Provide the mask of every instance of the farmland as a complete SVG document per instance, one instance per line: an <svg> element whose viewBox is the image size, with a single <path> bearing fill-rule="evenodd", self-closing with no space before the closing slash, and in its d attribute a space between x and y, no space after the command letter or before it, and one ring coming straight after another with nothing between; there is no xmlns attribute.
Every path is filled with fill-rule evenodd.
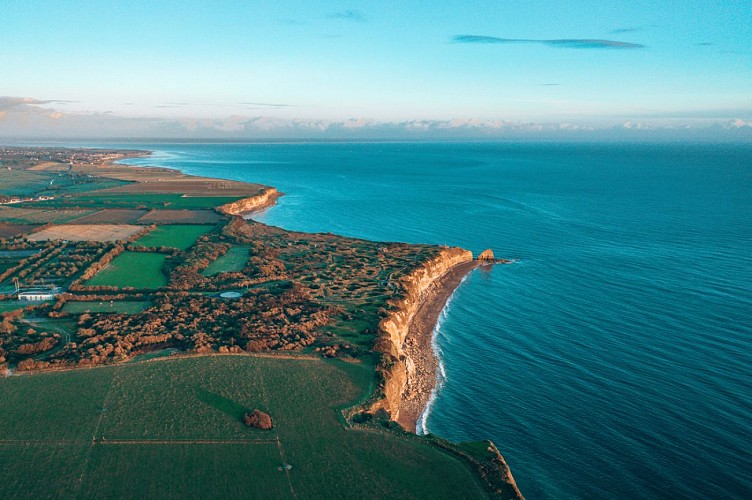
<svg viewBox="0 0 752 500"><path fill-rule="evenodd" d="M290 232L230 214L274 203L265 186L189 176L168 169L128 167L108 163L125 153L57 150L0 150L0 162L9 154L14 169L27 174L28 192L45 195L27 202L1 195L0 226L0 290L9 300L0 301L0 367L10 375L0 380L0 498L86 498L287 497L448 498L481 497L507 486L488 485L488 471L479 464L488 458L488 443L460 446L405 433L383 406L392 354L385 350L382 321L398 309L414 273L444 252L439 246L373 242L327 234ZM22 290L36 288L55 295L56 299L19 309L15 287L17 279ZM244 426L242 417L255 408L270 413L275 427L268 432ZM58 185L51 200L33 182L44 178ZM230 300L221 294L230 290L239 292Z"/></svg>
<svg viewBox="0 0 752 500"><path fill-rule="evenodd" d="M139 223L146 224L216 224L224 218L216 212L209 210L175 210L164 209L160 210L153 210L139 218Z"/></svg>
<svg viewBox="0 0 752 500"><path fill-rule="evenodd" d="M244 270L249 258L249 248L234 246L229 249L226 254L221 257L210 264L203 272L204 276L212 276L219 273L226 272L238 272Z"/></svg>
<svg viewBox="0 0 752 500"><path fill-rule="evenodd" d="M463 461L421 439L407 439L387 431L346 429L336 409L362 397L369 391L370 372L368 366L326 362L319 359L291 359L227 356L172 359L82 371L43 374L0 380L0 414L4 414L4 425L0 430L0 497L11 498L34 491L38 496L123 497L143 496L156 498L215 497L241 498L258 497L417 497L450 498L484 497L484 490ZM251 430L240 423L242 413L257 407L271 414L275 425L272 431ZM289 471L278 470L284 463L293 466ZM26 464L36 464L31 472Z"/></svg>
<svg viewBox="0 0 752 500"><path fill-rule="evenodd" d="M5 221L13 223L24 224L64 223L72 220L92 213L92 210L72 209L50 210L46 209L24 208L13 206L0 206L0 218Z"/></svg>
<svg viewBox="0 0 752 500"><path fill-rule="evenodd" d="M27 224L9 224L4 222L0 222L0 239L12 238L12 237L30 232L38 226ZM0 212L1 217L2 212Z"/></svg>
<svg viewBox="0 0 752 500"><path fill-rule="evenodd" d="M185 250L194 244L199 237L216 227L211 225L164 225L159 227L137 240L135 244L147 247L165 247L176 248L180 250Z"/></svg>
<svg viewBox="0 0 752 500"><path fill-rule="evenodd" d="M35 171L27 169L19 169L15 168L10 170L6 169L0 170L0 195L21 197L50 196L79 193L110 188L116 188L128 184L128 182L112 179L82 175L71 172L57 172Z"/></svg>
<svg viewBox="0 0 752 500"><path fill-rule="evenodd" d="M71 314L96 313L107 313L132 314L140 312L147 308L151 304L147 301L125 301L121 300L115 301L69 301L63 307L63 312Z"/></svg>
<svg viewBox="0 0 752 500"><path fill-rule="evenodd" d="M118 209L107 209L98 211L92 211L74 220L74 224L136 224L139 219L146 213L146 210Z"/></svg>
<svg viewBox="0 0 752 500"><path fill-rule="evenodd" d="M45 228L37 232L30 234L28 238L32 241L62 240L73 241L95 241L102 242L109 241L126 240L137 233L145 229L141 226L122 224L67 224L65 225L56 225Z"/></svg>
<svg viewBox="0 0 752 500"><path fill-rule="evenodd" d="M104 209L111 208L160 209L165 208L174 209L191 209L196 210L212 208L241 199L241 197L207 196L188 197L178 194L123 193L119 194L106 191L100 193L87 193L77 196L58 198L52 200L38 201L25 203L24 206L40 208L63 208L68 207Z"/></svg>
<svg viewBox="0 0 752 500"><path fill-rule="evenodd" d="M167 279L163 272L163 266L167 256L159 253L143 252L124 252L113 260L108 266L85 283L88 286L108 286L120 288L127 287L138 289L157 289L167 284Z"/></svg>
<svg viewBox="0 0 752 500"><path fill-rule="evenodd" d="M6 301L0 301L0 313L16 310L30 304L20 302L16 300L8 300Z"/></svg>

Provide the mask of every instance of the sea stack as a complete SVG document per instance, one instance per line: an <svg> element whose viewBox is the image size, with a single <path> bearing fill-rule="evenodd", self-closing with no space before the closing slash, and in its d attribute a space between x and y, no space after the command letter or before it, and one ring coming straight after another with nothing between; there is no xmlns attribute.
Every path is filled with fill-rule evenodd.
<svg viewBox="0 0 752 500"><path fill-rule="evenodd" d="M478 255L477 260L481 261L494 262L496 260L493 252L490 248L485 250Z"/></svg>

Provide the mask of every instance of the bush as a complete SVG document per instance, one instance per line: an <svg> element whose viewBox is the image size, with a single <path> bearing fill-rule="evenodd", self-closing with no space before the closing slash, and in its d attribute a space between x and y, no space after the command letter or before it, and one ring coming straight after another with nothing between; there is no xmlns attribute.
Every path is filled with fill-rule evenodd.
<svg viewBox="0 0 752 500"><path fill-rule="evenodd" d="M244 415L243 420L244 424L250 427L253 427L265 430L273 429L273 423L271 418L268 414L257 409L255 409L252 413Z"/></svg>

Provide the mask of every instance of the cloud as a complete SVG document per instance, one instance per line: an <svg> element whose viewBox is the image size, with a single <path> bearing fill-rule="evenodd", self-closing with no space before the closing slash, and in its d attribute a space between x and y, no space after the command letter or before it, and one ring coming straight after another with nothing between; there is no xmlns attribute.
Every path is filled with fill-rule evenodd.
<svg viewBox="0 0 752 500"><path fill-rule="evenodd" d="M639 27L628 27L611 30L610 33L615 34L631 33L636 32L641 32L645 31L645 27L637 26Z"/></svg>
<svg viewBox="0 0 752 500"><path fill-rule="evenodd" d="M240 102L239 105L250 106L254 106L260 108L281 109L279 108L295 107L295 105L290 104L276 103L272 103L250 102Z"/></svg>
<svg viewBox="0 0 752 500"><path fill-rule="evenodd" d="M33 99L35 98L21 97L9 97L0 97L0 111L16 111L31 108L37 105L51 104L56 101Z"/></svg>
<svg viewBox="0 0 752 500"><path fill-rule="evenodd" d="M644 45L634 43L601 39L515 39L481 35L456 35L452 41L456 43L483 44L538 44L553 47L575 49L633 49L644 48Z"/></svg>
<svg viewBox="0 0 752 500"><path fill-rule="evenodd" d="M752 129L752 121L747 121L740 119L733 119L728 122L725 126L725 128L730 129L738 129L747 128Z"/></svg>
<svg viewBox="0 0 752 500"><path fill-rule="evenodd" d="M58 101L13 97L0 97L0 140L12 138L111 139L118 138L252 140L278 139L283 140L343 140L514 139L527 140L580 138L590 140L605 140L649 137L659 139L710 139L752 142L752 109L707 110L694 112L635 116L629 121L616 116L607 119L552 122L516 121L500 119L459 118L445 119L415 119L400 121L385 121L364 117L356 117L338 120L289 118L259 114L228 114L221 118L125 116L109 112L77 112L63 113L46 104ZM274 109L275 104L257 103L267 105L261 113Z"/></svg>
<svg viewBox="0 0 752 500"><path fill-rule="evenodd" d="M334 20L340 20L356 22L364 22L367 20L364 14L359 11L350 9L346 9L333 13L327 15L326 18Z"/></svg>

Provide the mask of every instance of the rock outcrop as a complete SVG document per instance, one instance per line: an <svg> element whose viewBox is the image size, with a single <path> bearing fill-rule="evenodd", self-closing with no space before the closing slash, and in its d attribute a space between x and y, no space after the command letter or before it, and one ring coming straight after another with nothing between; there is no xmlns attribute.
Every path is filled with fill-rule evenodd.
<svg viewBox="0 0 752 500"><path fill-rule="evenodd" d="M264 430L268 430L273 428L273 423L271 418L268 414L257 409L255 409L252 413L244 415L243 420L244 424L248 426Z"/></svg>
<svg viewBox="0 0 752 500"><path fill-rule="evenodd" d="M478 255L477 260L482 261L488 261L493 262L496 260L493 252L490 248L483 251L483 252Z"/></svg>
<svg viewBox="0 0 752 500"><path fill-rule="evenodd" d="M381 321L379 338L375 347L382 355L381 370L383 397L374 403L371 411L384 410L388 412L392 420L398 420L402 396L407 388L409 371L414 370L415 363L405 352L404 347L410 324L421 304L425 294L436 281L455 266L472 261L473 257L470 251L459 248L442 248L438 255L401 280L406 294L403 299L392 303L393 309L389 315Z"/></svg>
<svg viewBox="0 0 752 500"><path fill-rule="evenodd" d="M230 215L237 215L241 216L273 206L282 193L278 192L276 188L268 187L263 189L260 193L254 196L242 199L220 206L217 210L222 213Z"/></svg>

